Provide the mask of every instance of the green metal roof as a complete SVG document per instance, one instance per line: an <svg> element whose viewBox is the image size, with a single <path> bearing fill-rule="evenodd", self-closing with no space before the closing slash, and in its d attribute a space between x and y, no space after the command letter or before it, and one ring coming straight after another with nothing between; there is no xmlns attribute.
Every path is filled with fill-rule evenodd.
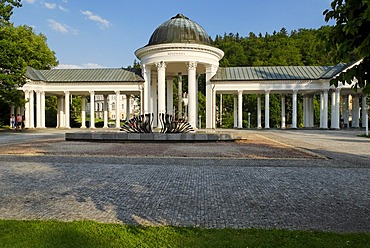
<svg viewBox="0 0 370 248"><path fill-rule="evenodd" d="M211 43L209 36L206 32L200 25L181 14L177 14L176 16L158 26L151 36L147 46L168 43L190 43L210 45Z"/></svg>
<svg viewBox="0 0 370 248"><path fill-rule="evenodd" d="M300 80L308 80L329 79L333 77L343 70L347 65L339 64L335 66L277 66L255 67L220 67L215 76L210 80L215 81L273 81Z"/></svg>
<svg viewBox="0 0 370 248"><path fill-rule="evenodd" d="M35 81L56 82L144 82L144 79L140 75L140 70L134 69L112 68L90 69L62 69L40 70L36 70L31 67L27 68L26 77L30 79Z"/></svg>

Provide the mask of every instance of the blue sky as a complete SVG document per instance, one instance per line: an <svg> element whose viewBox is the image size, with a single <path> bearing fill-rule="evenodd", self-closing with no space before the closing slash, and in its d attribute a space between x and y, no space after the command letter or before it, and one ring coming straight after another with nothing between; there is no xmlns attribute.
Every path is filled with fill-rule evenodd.
<svg viewBox="0 0 370 248"><path fill-rule="evenodd" d="M23 7L15 9L11 21L18 25L24 25L32 26L36 33L42 33L47 37L49 47L55 52L62 68L126 67L133 64L135 58L134 51L139 48L146 45L153 31L161 24L180 12L202 26L212 38L225 33L238 33L242 36L247 36L251 32L264 34L280 30L283 26L289 31L301 28L318 28L324 25L328 25L324 20L323 11L330 7L331 0L228 0L145 0L137 1L115 0L23 0Z"/></svg>

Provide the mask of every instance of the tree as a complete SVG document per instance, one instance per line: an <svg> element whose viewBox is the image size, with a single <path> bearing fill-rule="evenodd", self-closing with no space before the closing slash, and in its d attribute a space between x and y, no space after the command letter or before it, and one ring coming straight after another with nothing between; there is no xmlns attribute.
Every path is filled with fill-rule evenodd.
<svg viewBox="0 0 370 248"><path fill-rule="evenodd" d="M54 52L49 49L46 42L46 38L43 34L36 35L31 27L25 26L21 26L15 27L11 24L8 25L0 26L0 96L2 101L6 103L13 103L17 105L21 104L22 102L21 92L18 91L18 87L24 86L25 80L24 75L28 66L38 69L49 69L58 64Z"/></svg>
<svg viewBox="0 0 370 248"><path fill-rule="evenodd" d="M10 18L13 13L14 6L15 7L22 7L21 0L0 0L0 25L5 25L9 23Z"/></svg>
<svg viewBox="0 0 370 248"><path fill-rule="evenodd" d="M362 61L358 64L347 70L331 81L331 83L337 86L339 82L356 82L355 89L358 87L362 88L365 93L370 93L370 85L367 83L369 79L369 75L368 71L370 67L370 1L366 0L334 0L331 4L331 9L324 10L325 20L328 21L332 19L336 21L334 28L330 34L330 38L331 44L337 48L337 59L346 62L362 58Z"/></svg>

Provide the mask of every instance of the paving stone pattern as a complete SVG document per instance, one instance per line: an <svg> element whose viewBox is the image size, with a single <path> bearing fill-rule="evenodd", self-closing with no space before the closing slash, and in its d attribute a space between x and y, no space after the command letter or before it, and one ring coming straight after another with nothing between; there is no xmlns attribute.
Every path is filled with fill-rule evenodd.
<svg viewBox="0 0 370 248"><path fill-rule="evenodd" d="M296 134L260 133L249 143L218 143L210 145L201 144L161 146L157 145L151 148L159 155L141 156L135 153L131 158L126 152L108 152L115 147L102 143L71 143L63 141L59 135L32 139L31 143L26 140L11 146L17 152L11 153L7 145L1 145L0 166L0 219L54 219L66 221L89 219L101 222L148 225L190 226L212 228L248 228L252 227L351 232L370 232L370 160L365 156L351 155L333 152L330 159L325 157L328 151L315 150L314 140L307 140L307 144L295 147ZM142 154L150 153L149 147L136 144L136 148L143 149ZM361 162L360 167L352 163L355 156ZM26 152L20 148L31 149L30 143L34 144L34 150ZM249 156L238 156L249 151ZM266 157L266 148L272 155ZM208 152L199 152L200 148ZM133 149L132 143L128 148Z"/></svg>

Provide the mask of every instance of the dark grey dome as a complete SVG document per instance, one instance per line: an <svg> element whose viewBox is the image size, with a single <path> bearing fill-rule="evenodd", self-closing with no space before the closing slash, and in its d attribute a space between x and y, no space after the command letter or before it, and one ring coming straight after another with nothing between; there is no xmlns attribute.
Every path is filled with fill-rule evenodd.
<svg viewBox="0 0 370 248"><path fill-rule="evenodd" d="M162 24L155 30L150 38L149 42L147 46L160 44L171 43L190 43L210 45L210 40L209 36L206 32L200 25L181 14L177 14L176 16L167 21Z"/></svg>

